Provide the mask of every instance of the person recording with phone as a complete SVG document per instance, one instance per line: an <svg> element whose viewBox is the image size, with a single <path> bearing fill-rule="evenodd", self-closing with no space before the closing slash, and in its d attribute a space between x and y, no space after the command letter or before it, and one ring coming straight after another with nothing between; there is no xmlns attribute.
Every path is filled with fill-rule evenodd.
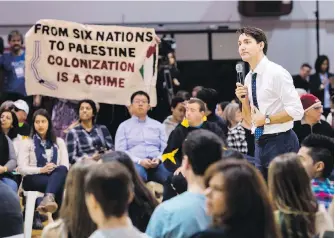
<svg viewBox="0 0 335 238"><path fill-rule="evenodd" d="M255 139L255 164L262 172L266 179L267 176L267 169L272 159L278 155L289 152L297 152L299 149L299 142L297 137L292 129L294 122L302 119L304 112L299 96L293 84L293 80L289 72L279 65L269 60L266 55L268 47L266 34L261 29L254 27L244 27L239 30L238 50L242 60L248 63L250 67L250 71L246 76L244 85L239 82L236 83L236 88L235 93L242 105L242 117L247 123L252 125L252 129Z"/></svg>

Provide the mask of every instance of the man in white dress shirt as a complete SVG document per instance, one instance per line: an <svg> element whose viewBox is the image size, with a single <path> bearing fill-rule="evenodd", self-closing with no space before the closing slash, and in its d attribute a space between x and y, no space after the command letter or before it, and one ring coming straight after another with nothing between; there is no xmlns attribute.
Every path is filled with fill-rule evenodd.
<svg viewBox="0 0 335 238"><path fill-rule="evenodd" d="M256 166L260 168L266 179L268 166L272 159L278 155L289 152L297 152L299 149L299 143L296 135L292 130L294 122L302 119L304 112L301 102L293 84L293 80L289 72L279 65L269 60L266 56L268 46L265 33L260 29L253 27L244 27L238 31L239 35L238 44L238 50L242 60L248 63L250 67L250 71L246 76L244 85L237 83L237 87L235 92L242 104L242 115L244 120L252 125L252 130L255 137L255 156Z"/></svg>

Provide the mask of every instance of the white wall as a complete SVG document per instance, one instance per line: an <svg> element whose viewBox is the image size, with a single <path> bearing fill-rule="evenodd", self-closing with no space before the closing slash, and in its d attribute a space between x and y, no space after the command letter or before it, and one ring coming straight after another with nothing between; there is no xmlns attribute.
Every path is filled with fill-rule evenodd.
<svg viewBox="0 0 335 238"><path fill-rule="evenodd" d="M172 2L168 1L147 1L143 2L137 1L112 1L108 2L64 1L20 1L0 1L1 14L0 19L0 25L19 25L32 24L42 18L62 19L84 23L109 24L114 23L146 23L150 22L154 23L199 22L237 22L241 20L241 17L237 11L237 1L176 1ZM294 1L294 7L291 15L281 17L282 20L314 20L315 1ZM334 20L333 5L333 1L320 1L321 20Z"/></svg>
<svg viewBox="0 0 335 238"><path fill-rule="evenodd" d="M313 65L316 57L315 9L315 1L294 1L293 11L290 15L277 18L253 19L241 17L237 10L237 1L167 2L158 1L138 2L127 1L123 2L55 2L50 1L40 2L11 2L0 2L1 13L0 18L0 35L6 35L11 29L15 28L24 32L39 19L46 18L58 19L95 24L135 24L158 28L157 23L164 23L164 29L204 29L211 25L226 25L233 29L237 28L243 25L252 25L257 26L265 30L268 36L269 46L268 54L269 58L285 67L293 74L298 72L301 63L307 62ZM334 56L334 1L320 1L320 53L329 55L331 63L331 69L333 72ZM185 60L208 59L206 35L176 35L177 45L177 54L179 59ZM238 58L237 49L237 36L233 34L214 34L213 39L213 55L214 59Z"/></svg>

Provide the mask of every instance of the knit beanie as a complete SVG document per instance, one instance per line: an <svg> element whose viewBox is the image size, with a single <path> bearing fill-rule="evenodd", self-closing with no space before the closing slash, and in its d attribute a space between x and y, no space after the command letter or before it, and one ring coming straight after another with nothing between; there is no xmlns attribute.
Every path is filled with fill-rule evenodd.
<svg viewBox="0 0 335 238"><path fill-rule="evenodd" d="M311 94L305 94L300 97L302 105L303 105L303 108L305 112L316 106L321 106L321 102L318 98Z"/></svg>

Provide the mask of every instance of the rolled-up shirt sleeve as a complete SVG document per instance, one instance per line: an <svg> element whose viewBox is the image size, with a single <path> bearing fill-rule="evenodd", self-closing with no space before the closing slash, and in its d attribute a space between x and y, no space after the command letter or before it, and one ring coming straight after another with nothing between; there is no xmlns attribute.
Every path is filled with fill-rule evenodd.
<svg viewBox="0 0 335 238"><path fill-rule="evenodd" d="M274 80L275 87L278 91L280 99L284 106L285 111L292 117L294 121L298 121L301 120L304 114L304 110L299 96L293 84L293 80L292 77L288 71L282 68L283 72L278 73Z"/></svg>

